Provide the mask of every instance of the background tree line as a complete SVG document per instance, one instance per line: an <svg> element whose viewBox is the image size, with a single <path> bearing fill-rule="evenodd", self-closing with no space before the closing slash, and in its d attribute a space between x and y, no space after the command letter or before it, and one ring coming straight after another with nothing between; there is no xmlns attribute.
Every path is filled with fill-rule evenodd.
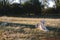
<svg viewBox="0 0 60 40"><path fill-rule="evenodd" d="M11 5L8 0L2 0L4 1L0 1L0 15L10 15L8 16L12 15L16 15L19 16L26 15L30 16L31 15L39 16L49 14L60 14L60 1L59 0L55 0L56 6L56 8L51 8L45 9L43 4L42 6L40 1L39 3L39 0L31 0L27 1L23 4L21 4L21 0L20 0L20 4L16 3L14 3ZM46 0L42 0L45 2L46 2Z"/></svg>

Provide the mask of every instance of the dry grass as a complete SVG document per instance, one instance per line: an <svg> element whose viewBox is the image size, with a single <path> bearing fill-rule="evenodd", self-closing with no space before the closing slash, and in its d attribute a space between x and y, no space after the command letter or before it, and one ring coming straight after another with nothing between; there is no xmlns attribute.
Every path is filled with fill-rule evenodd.
<svg viewBox="0 0 60 40"><path fill-rule="evenodd" d="M36 28L31 28L27 27L29 28L26 27L16 26L17 27L13 26L9 26L3 27L4 26L0 27L0 40L59 40L60 38L60 36L57 36L60 32L58 33L53 31L53 30L46 33ZM0 17L0 21L5 22L10 22L14 23L27 24L34 25L40 21L41 20L45 20L45 24L46 26L57 27L57 25L60 29L60 24L59 26L60 22L59 23L60 19L52 19L44 18L46 19L42 18L24 18L10 17Z"/></svg>
<svg viewBox="0 0 60 40"><path fill-rule="evenodd" d="M0 21L10 22L14 23L18 23L27 24L35 25L37 23L41 21L39 20L45 20L45 25L54 26L60 26L60 21L59 23L60 19L56 19L46 18L22 18L14 17L10 17L2 16L4 17L0 17Z"/></svg>
<svg viewBox="0 0 60 40"><path fill-rule="evenodd" d="M30 28L23 28L22 30L20 26L19 29L18 27L14 28L15 27L9 27L11 26L7 27L9 26L3 28L1 27L3 29L0 29L0 40L53 40L51 39L55 40L55 38L57 39L58 37L56 38L55 36L59 35L57 34L59 33L55 34L57 33L53 31L50 31L46 33L42 31L37 29L37 28L32 29ZM18 28L18 29L17 29L15 28ZM12 29L13 29L13 30L12 31ZM59 40L60 38L58 39Z"/></svg>

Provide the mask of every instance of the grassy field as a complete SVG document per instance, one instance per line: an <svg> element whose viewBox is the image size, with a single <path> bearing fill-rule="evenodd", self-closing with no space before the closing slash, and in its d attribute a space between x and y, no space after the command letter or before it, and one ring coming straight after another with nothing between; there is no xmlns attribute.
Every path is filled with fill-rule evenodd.
<svg viewBox="0 0 60 40"><path fill-rule="evenodd" d="M60 40L60 19L56 19L46 18L23 18L13 17L9 17L3 16L5 17L0 17L0 24L3 22L7 22L9 24L5 26L0 26L0 40ZM41 21L41 20L45 20L45 24L46 26L49 30L49 32L47 32L47 33L40 30L34 27L36 26L33 26ZM57 29L58 29L58 30L57 31Z"/></svg>

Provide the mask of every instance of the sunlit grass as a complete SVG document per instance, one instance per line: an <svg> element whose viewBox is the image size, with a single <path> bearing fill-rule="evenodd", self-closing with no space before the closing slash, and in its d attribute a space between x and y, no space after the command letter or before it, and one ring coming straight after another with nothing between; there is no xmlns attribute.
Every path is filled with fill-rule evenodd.
<svg viewBox="0 0 60 40"><path fill-rule="evenodd" d="M16 25L10 26L1 26L0 29L0 40L49 40L47 39L53 40L50 38L54 38L52 39L55 40L56 36L57 38L60 37L58 32L54 30L56 29L53 28L58 28L56 27L60 28L60 24L59 26L60 22L59 23L60 19L51 19L37 18L21 18L7 17L2 18L4 17L0 18L0 21L7 22L8 22L12 23L10 22L15 23L24 24L21 26L14 26ZM39 21L44 19L45 21L45 25L48 27L53 27L50 29L53 29L48 31L50 32L44 32L40 30L37 28L32 28L32 26L30 25L34 25L39 22L41 22ZM23 25L26 24L25 26ZM9 20L8 21L8 19L9 19ZM29 26L26 26L27 25ZM33 27L34 27L35 26L33 26ZM60 31L59 30L59 32L60 32Z"/></svg>
<svg viewBox="0 0 60 40"><path fill-rule="evenodd" d="M3 29L0 29L0 39L3 40L17 40L15 39L19 40L20 39L25 40L29 39L27 40L34 40L32 39L37 40L44 40L42 39L48 40L46 39L50 37L55 38L55 35L56 37L58 33L54 32L53 30L48 32L47 33L42 31L37 28L27 28L18 26L16 27L7 26L3 28L1 27L0 28L1 28Z"/></svg>

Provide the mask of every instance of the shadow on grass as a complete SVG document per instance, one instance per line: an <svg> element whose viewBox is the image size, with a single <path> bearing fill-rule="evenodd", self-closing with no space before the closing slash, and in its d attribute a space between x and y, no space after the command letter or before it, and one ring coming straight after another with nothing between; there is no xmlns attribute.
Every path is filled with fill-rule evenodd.
<svg viewBox="0 0 60 40"><path fill-rule="evenodd" d="M0 28L2 26L2 27L6 26L5 27L9 26L14 27L18 27L16 26L27 28L33 28L31 29L35 28L35 25L26 24L14 23L2 22L0 22ZM60 32L60 28L57 27L47 26L48 29L53 31L57 31ZM4 23L8 23L6 24L4 25ZM3 25L1 25L2 23Z"/></svg>
<svg viewBox="0 0 60 40"><path fill-rule="evenodd" d="M32 31L31 29L34 29L35 27L35 25L23 24L15 23L11 23L5 22L8 24L4 25L1 25L2 23L6 23L4 22L0 22L0 30L1 29L3 29L9 26L12 28L5 29L6 32L8 30L9 32L9 30L14 32L15 33L19 32L18 33L30 34L31 30ZM53 34L54 36L57 32L57 36L59 36L60 38L60 28L53 27L49 26L47 26L48 30L53 32L55 34ZM16 29L18 30L13 29L12 27L23 27L20 29ZM28 30L24 31L23 29L26 28L30 28L30 31L30 32ZM2 28L2 27L3 27L4 28ZM27 31L29 32L26 32ZM50 32L49 31L49 33L50 33ZM47 33L47 35L48 35L48 34Z"/></svg>
<svg viewBox="0 0 60 40"><path fill-rule="evenodd" d="M35 28L34 25L26 24L14 23L2 22L0 22L0 26L5 27L3 26L7 27L8 26L15 27L19 26L20 27L31 28ZM6 24L4 26L4 23L8 23ZM3 25L2 26L2 24L3 24Z"/></svg>
<svg viewBox="0 0 60 40"><path fill-rule="evenodd" d="M60 28L57 27L47 26L48 29L52 31L60 32Z"/></svg>

